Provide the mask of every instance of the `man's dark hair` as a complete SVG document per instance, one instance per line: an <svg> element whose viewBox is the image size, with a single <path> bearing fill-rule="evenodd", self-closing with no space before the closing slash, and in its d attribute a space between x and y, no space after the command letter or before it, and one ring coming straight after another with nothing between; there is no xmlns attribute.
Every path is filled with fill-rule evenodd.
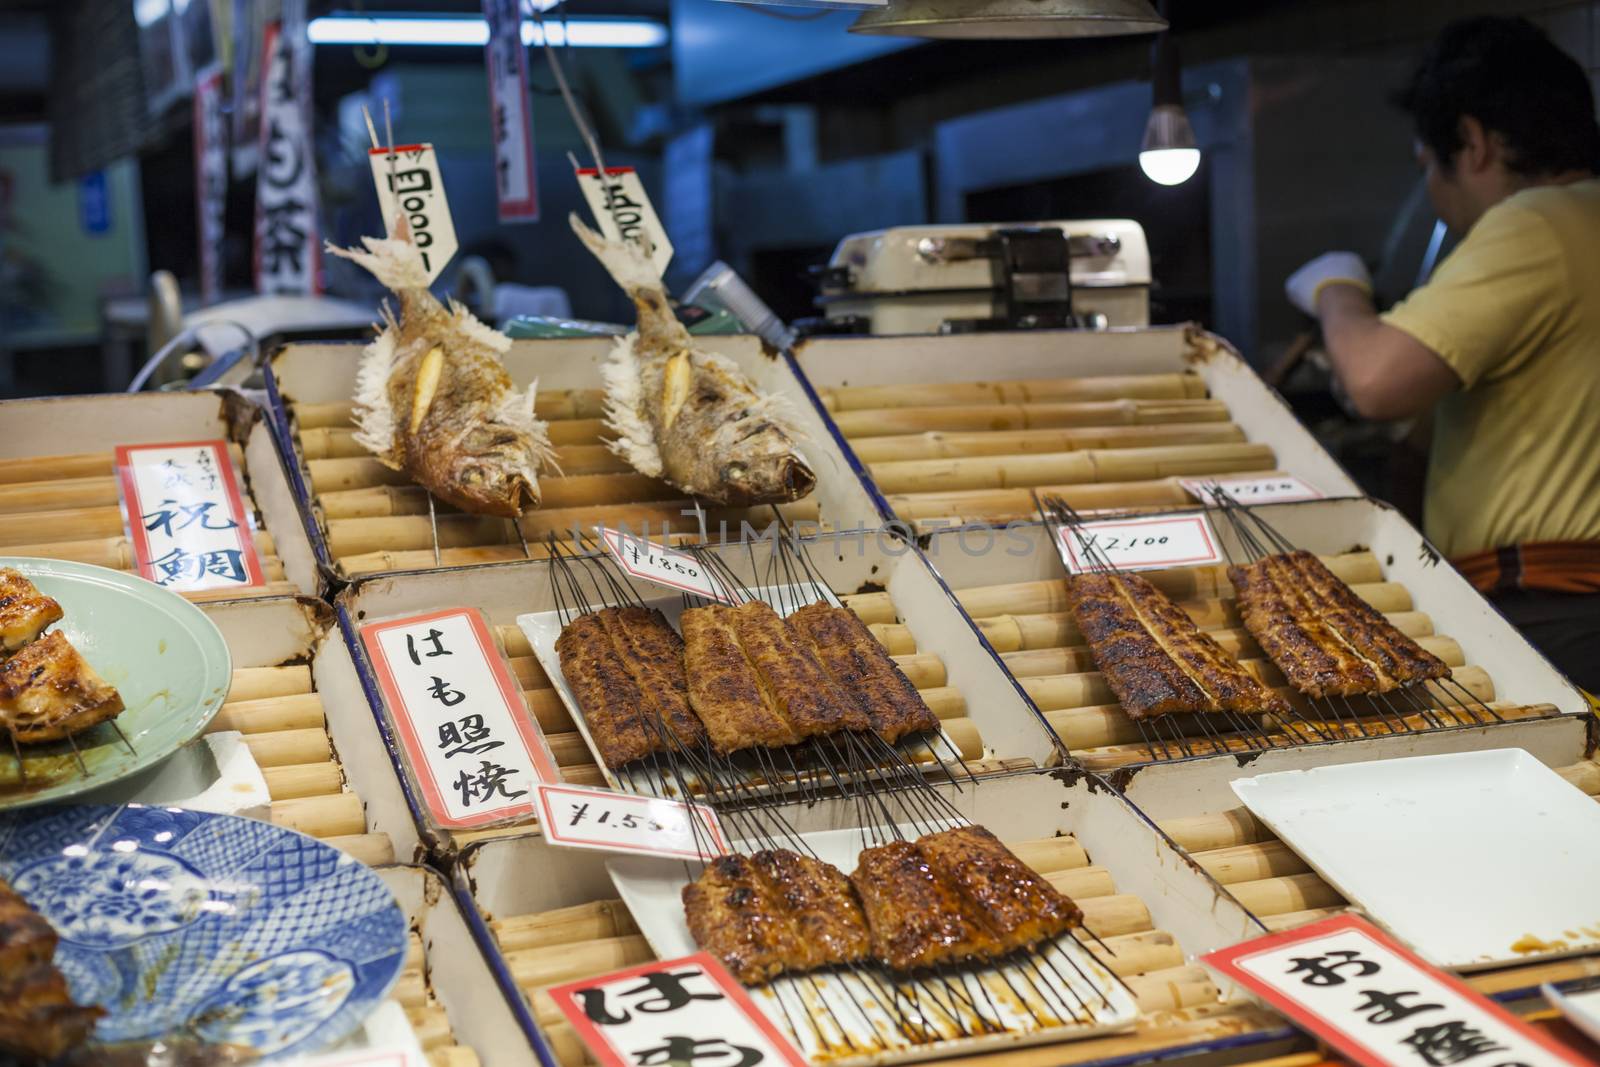
<svg viewBox="0 0 1600 1067"><path fill-rule="evenodd" d="M1431 149L1446 174L1463 145L1458 124L1463 116L1474 116L1487 130L1500 134L1509 149L1507 165L1518 174L1541 175L1573 170L1600 170L1600 133L1591 86L1582 67L1525 18L1481 17L1452 22L1430 43L1408 85L1395 96L1395 103L1413 117L1419 139Z"/></svg>

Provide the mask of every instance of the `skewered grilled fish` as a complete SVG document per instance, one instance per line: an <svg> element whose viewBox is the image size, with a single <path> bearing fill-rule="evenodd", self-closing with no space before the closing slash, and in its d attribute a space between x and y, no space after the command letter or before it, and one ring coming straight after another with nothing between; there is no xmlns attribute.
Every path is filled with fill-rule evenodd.
<svg viewBox="0 0 1600 1067"><path fill-rule="evenodd" d="M914 842L899 841L862 851L850 879L862 901L872 937L874 953L886 966L899 971L911 971L974 958L986 958L1001 954L998 940L984 925L977 912L948 879L936 872Z"/></svg>
<svg viewBox="0 0 1600 1067"><path fill-rule="evenodd" d="M839 685L865 708L872 730L890 744L911 733L938 729L940 721L886 650L851 610L821 602L801 607L787 618L806 639L824 668Z"/></svg>
<svg viewBox="0 0 1600 1067"><path fill-rule="evenodd" d="M356 386L356 440L389 468L405 471L433 495L465 511L514 518L539 502L538 472L554 459L546 424L534 416L535 385L517 391L501 360L511 340L478 321L468 310L452 301L447 309L428 291L426 275L418 248L403 235L394 239L362 238L366 251L329 247L329 251L360 264L400 298L398 318L385 307L383 328L364 352Z"/></svg>
<svg viewBox="0 0 1600 1067"><path fill-rule="evenodd" d="M51 1061L85 1041L104 1012L100 1007L76 1005L69 994L64 976L53 962L58 938L48 922L4 881L0 879L0 1052Z"/></svg>
<svg viewBox="0 0 1600 1067"><path fill-rule="evenodd" d="M646 700L637 682L617 653L598 611L579 615L564 627L556 642L562 673L582 713L589 733L603 762L613 770L656 751L660 740L639 712Z"/></svg>
<svg viewBox="0 0 1600 1067"><path fill-rule="evenodd" d="M915 844L931 868L950 881L978 912L987 927L997 935L1002 953L1014 951L1052 938L1081 923L1082 913L1073 902L1018 858L987 829L980 826L964 826L920 837Z"/></svg>
<svg viewBox="0 0 1600 1067"><path fill-rule="evenodd" d="M46 628L63 618L63 610L57 601L41 593L33 583L19 571L11 568L0 568L0 651L11 653L34 641Z"/></svg>
<svg viewBox="0 0 1600 1067"><path fill-rule="evenodd" d="M686 665L691 705L710 737L715 751L723 755L753 747L782 747L798 743L800 736L764 692L761 674L742 649L735 626L736 609L722 605L711 605L685 610L679 619L685 641Z"/></svg>
<svg viewBox="0 0 1600 1067"><path fill-rule="evenodd" d="M0 728L10 732L18 742L26 744L59 740L115 717L125 708L121 697L83 658L60 631L55 631L23 648L0 665Z"/></svg>
<svg viewBox="0 0 1600 1067"><path fill-rule="evenodd" d="M618 435L612 450L643 474L659 478L695 496L720 505L743 506L794 501L811 493L816 476L795 448L800 435L777 397L760 393L737 366L727 358L698 349L669 306L669 298L653 265L633 243L607 240L571 216L572 228L636 305L638 312L638 331L618 343L605 369L607 423Z"/></svg>
<svg viewBox="0 0 1600 1067"><path fill-rule="evenodd" d="M870 723L864 710L825 673L808 644L767 602L756 600L742 604L732 613L741 648L760 673L765 691L801 740L847 730L868 730Z"/></svg>

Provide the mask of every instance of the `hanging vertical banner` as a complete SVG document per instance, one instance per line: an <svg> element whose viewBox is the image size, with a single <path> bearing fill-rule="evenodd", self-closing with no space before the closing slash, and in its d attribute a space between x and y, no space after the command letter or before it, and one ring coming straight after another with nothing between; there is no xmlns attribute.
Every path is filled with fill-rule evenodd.
<svg viewBox="0 0 1600 1067"><path fill-rule="evenodd" d="M194 93L194 152L200 284L202 304L208 306L220 300L222 275L221 245L224 235L224 219L227 184L227 128L223 112L223 79L220 65L213 65L197 77Z"/></svg>
<svg viewBox="0 0 1600 1067"><path fill-rule="evenodd" d="M288 18L290 3L285 2L285 20L267 25L263 40L263 70L255 226L255 279L257 292L272 294L305 294L321 292L321 255L318 231L318 197L310 125L310 52L303 19Z"/></svg>
<svg viewBox="0 0 1600 1067"><path fill-rule="evenodd" d="M491 112L491 126L494 148L499 221L503 223L538 221L537 175L534 164L532 119L525 50L521 35L520 0L482 0L489 31L486 56Z"/></svg>
<svg viewBox="0 0 1600 1067"><path fill-rule="evenodd" d="M436 279L458 249L459 245L434 148L427 143L369 150L369 159L387 234L393 238L396 223L401 214L406 217L411 238L421 252L429 284Z"/></svg>

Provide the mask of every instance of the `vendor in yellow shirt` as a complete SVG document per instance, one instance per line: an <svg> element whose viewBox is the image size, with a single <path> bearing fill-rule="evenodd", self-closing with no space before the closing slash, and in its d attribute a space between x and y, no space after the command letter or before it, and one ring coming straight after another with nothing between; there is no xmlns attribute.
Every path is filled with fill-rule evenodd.
<svg viewBox="0 0 1600 1067"><path fill-rule="evenodd" d="M1333 368L1358 412L1375 421L1415 417L1437 406L1425 506L1427 536L1559 669L1590 692L1600 693L1600 180L1600 136L1592 90L1583 68L1523 19L1490 17L1454 22L1433 42L1398 102L1415 119L1418 160L1438 216L1463 239L1427 282L1382 316L1375 311L1368 272L1354 253L1330 252L1301 267L1285 284L1291 301L1319 318Z"/></svg>

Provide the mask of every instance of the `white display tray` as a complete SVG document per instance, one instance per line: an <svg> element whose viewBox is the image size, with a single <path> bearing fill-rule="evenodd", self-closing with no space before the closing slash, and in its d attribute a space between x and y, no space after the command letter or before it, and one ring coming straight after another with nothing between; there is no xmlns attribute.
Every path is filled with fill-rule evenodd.
<svg viewBox="0 0 1600 1067"><path fill-rule="evenodd" d="M859 337L812 336L796 345L793 357L810 387L872 386L1163 373L1191 371L1202 377L1212 398L1222 401L1248 441L1272 446L1279 470L1300 476L1328 497L1359 496L1362 491L1227 341L1191 325L1102 330L1024 330L974 334ZM868 485L871 476L835 429L842 448ZM874 485L871 491L885 521L894 519L893 510Z"/></svg>
<svg viewBox="0 0 1600 1067"><path fill-rule="evenodd" d="M244 452L249 488L284 569L284 577L305 595L323 592L316 556L265 410L240 393L222 390L210 391L65 396L0 402L0 459L96 452L111 453L117 446L214 439L224 439L240 445Z"/></svg>
<svg viewBox="0 0 1600 1067"><path fill-rule="evenodd" d="M1493 749L1273 773L1234 781L1231 788L1248 809L1351 902L1439 967L1474 970L1585 953L1600 947L1600 911L1595 890L1600 880L1600 806L1527 752L1516 749Z"/></svg>
<svg viewBox="0 0 1600 1067"><path fill-rule="evenodd" d="M1003 1024L1004 1032L968 1038L935 1011L927 1013L931 1023L948 1033L935 1054L947 1056L1076 1039L1129 1028L1139 1013L1131 993L1096 957L1066 934L1037 948L1034 966L1011 962L987 968L963 968L946 979ZM891 988L895 978L883 968L866 965L859 972L840 968L802 977L777 979L746 991L781 1031L786 1031L809 1062L835 1065L900 1063L924 1059L931 1050L898 1032L894 1018L882 1010L881 993L861 976L871 974L879 988ZM606 866L621 897L658 958L671 959L700 951L688 929L681 894L690 879L687 864L656 858L630 857L611 860ZM894 835L879 829L871 840L859 829L820 831L802 835L813 856L848 874L863 848L895 836L906 841L959 824L948 819L899 827ZM770 846L760 841L735 842L734 852L752 852ZM789 1021L809 1015L816 1027ZM1031 1017L1021 1006L1024 998L1039 1017Z"/></svg>

